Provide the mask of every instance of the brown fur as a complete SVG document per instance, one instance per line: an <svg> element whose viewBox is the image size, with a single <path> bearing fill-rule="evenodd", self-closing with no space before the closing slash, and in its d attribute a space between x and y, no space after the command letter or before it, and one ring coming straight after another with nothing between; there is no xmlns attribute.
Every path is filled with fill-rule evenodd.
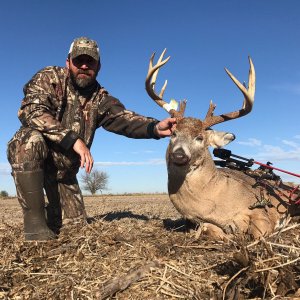
<svg viewBox="0 0 300 300"><path fill-rule="evenodd" d="M189 118L183 118L178 124L173 136L170 141L166 155L168 171L168 186L170 199L178 211L186 218L194 222L204 225L206 233L216 238L227 238L239 233L247 233L255 238L272 233L280 221L285 218L286 206L285 199L280 198L271 187L268 191L268 196L274 207L256 208L252 210L248 208L261 198L260 188L255 185L256 180L240 171L229 169L221 169L216 167L209 152L208 147L212 140L217 141L220 145L224 136L228 137L228 133L209 130L204 130L202 123L199 119ZM180 161L181 157L176 158L176 153L184 153L188 158L188 162L184 163Z"/></svg>

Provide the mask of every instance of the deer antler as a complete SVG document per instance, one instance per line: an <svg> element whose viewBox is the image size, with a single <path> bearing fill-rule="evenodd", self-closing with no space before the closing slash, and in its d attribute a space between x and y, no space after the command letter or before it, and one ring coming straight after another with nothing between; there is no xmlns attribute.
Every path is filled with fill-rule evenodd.
<svg viewBox="0 0 300 300"><path fill-rule="evenodd" d="M156 92L155 91L155 85L159 70L170 58L170 56L163 60L163 57L166 51L166 49L164 49L164 50L160 56L156 64L153 67L153 62L155 54L156 53L153 53L150 59L148 72L145 83L147 93L158 105L166 110L172 117L181 118L183 117L185 109L186 103L186 99L182 102L180 102L180 110L178 111L170 104L163 100L163 95L165 91L167 84L167 79L165 82L158 96Z"/></svg>
<svg viewBox="0 0 300 300"><path fill-rule="evenodd" d="M245 85L241 84L228 69L225 68L225 70L229 76L237 86L244 96L243 106L240 110L217 116L214 116L213 113L216 105L211 102L207 113L204 122L204 128L207 128L216 124L244 116L251 112L253 105L254 101L255 87L255 71L253 63L249 56L249 62L250 66L249 73L248 90Z"/></svg>

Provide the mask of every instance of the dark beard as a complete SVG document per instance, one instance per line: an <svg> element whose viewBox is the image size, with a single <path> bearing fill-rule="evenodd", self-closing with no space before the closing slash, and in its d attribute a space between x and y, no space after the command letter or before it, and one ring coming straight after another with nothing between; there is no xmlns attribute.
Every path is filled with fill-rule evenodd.
<svg viewBox="0 0 300 300"><path fill-rule="evenodd" d="M90 87L95 84L95 78L96 76L89 77L85 78L77 78L74 73L70 70L70 77L73 84L75 88L82 89L84 89ZM79 74L87 74L86 72L82 71L80 71Z"/></svg>

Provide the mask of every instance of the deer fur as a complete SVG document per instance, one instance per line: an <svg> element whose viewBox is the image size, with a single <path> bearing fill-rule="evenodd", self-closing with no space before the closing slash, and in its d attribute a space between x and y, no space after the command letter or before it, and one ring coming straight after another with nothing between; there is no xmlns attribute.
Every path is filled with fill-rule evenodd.
<svg viewBox="0 0 300 300"><path fill-rule="evenodd" d="M243 233L248 233L255 238L272 233L285 215L284 201L279 198L275 192L269 195L273 207L249 209L260 197L259 189L255 186L255 179L237 170L216 167L208 149L209 146L218 147L224 146L235 139L233 134L205 129L202 122L198 119L192 118L184 118L179 120L170 140L166 155L168 174L168 188L170 200L183 217L193 222L200 224L209 236L219 239L225 239L234 234Z"/></svg>

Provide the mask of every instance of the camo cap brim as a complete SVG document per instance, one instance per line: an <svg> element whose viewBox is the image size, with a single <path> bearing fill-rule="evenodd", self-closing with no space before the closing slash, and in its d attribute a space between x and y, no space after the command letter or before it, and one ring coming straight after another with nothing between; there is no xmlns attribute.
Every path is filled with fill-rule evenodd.
<svg viewBox="0 0 300 300"><path fill-rule="evenodd" d="M99 61L100 57L99 50L99 48L96 42L86 37L82 37L75 39L72 43L70 47L69 54L72 60L73 59L84 54L90 56L96 60Z"/></svg>

